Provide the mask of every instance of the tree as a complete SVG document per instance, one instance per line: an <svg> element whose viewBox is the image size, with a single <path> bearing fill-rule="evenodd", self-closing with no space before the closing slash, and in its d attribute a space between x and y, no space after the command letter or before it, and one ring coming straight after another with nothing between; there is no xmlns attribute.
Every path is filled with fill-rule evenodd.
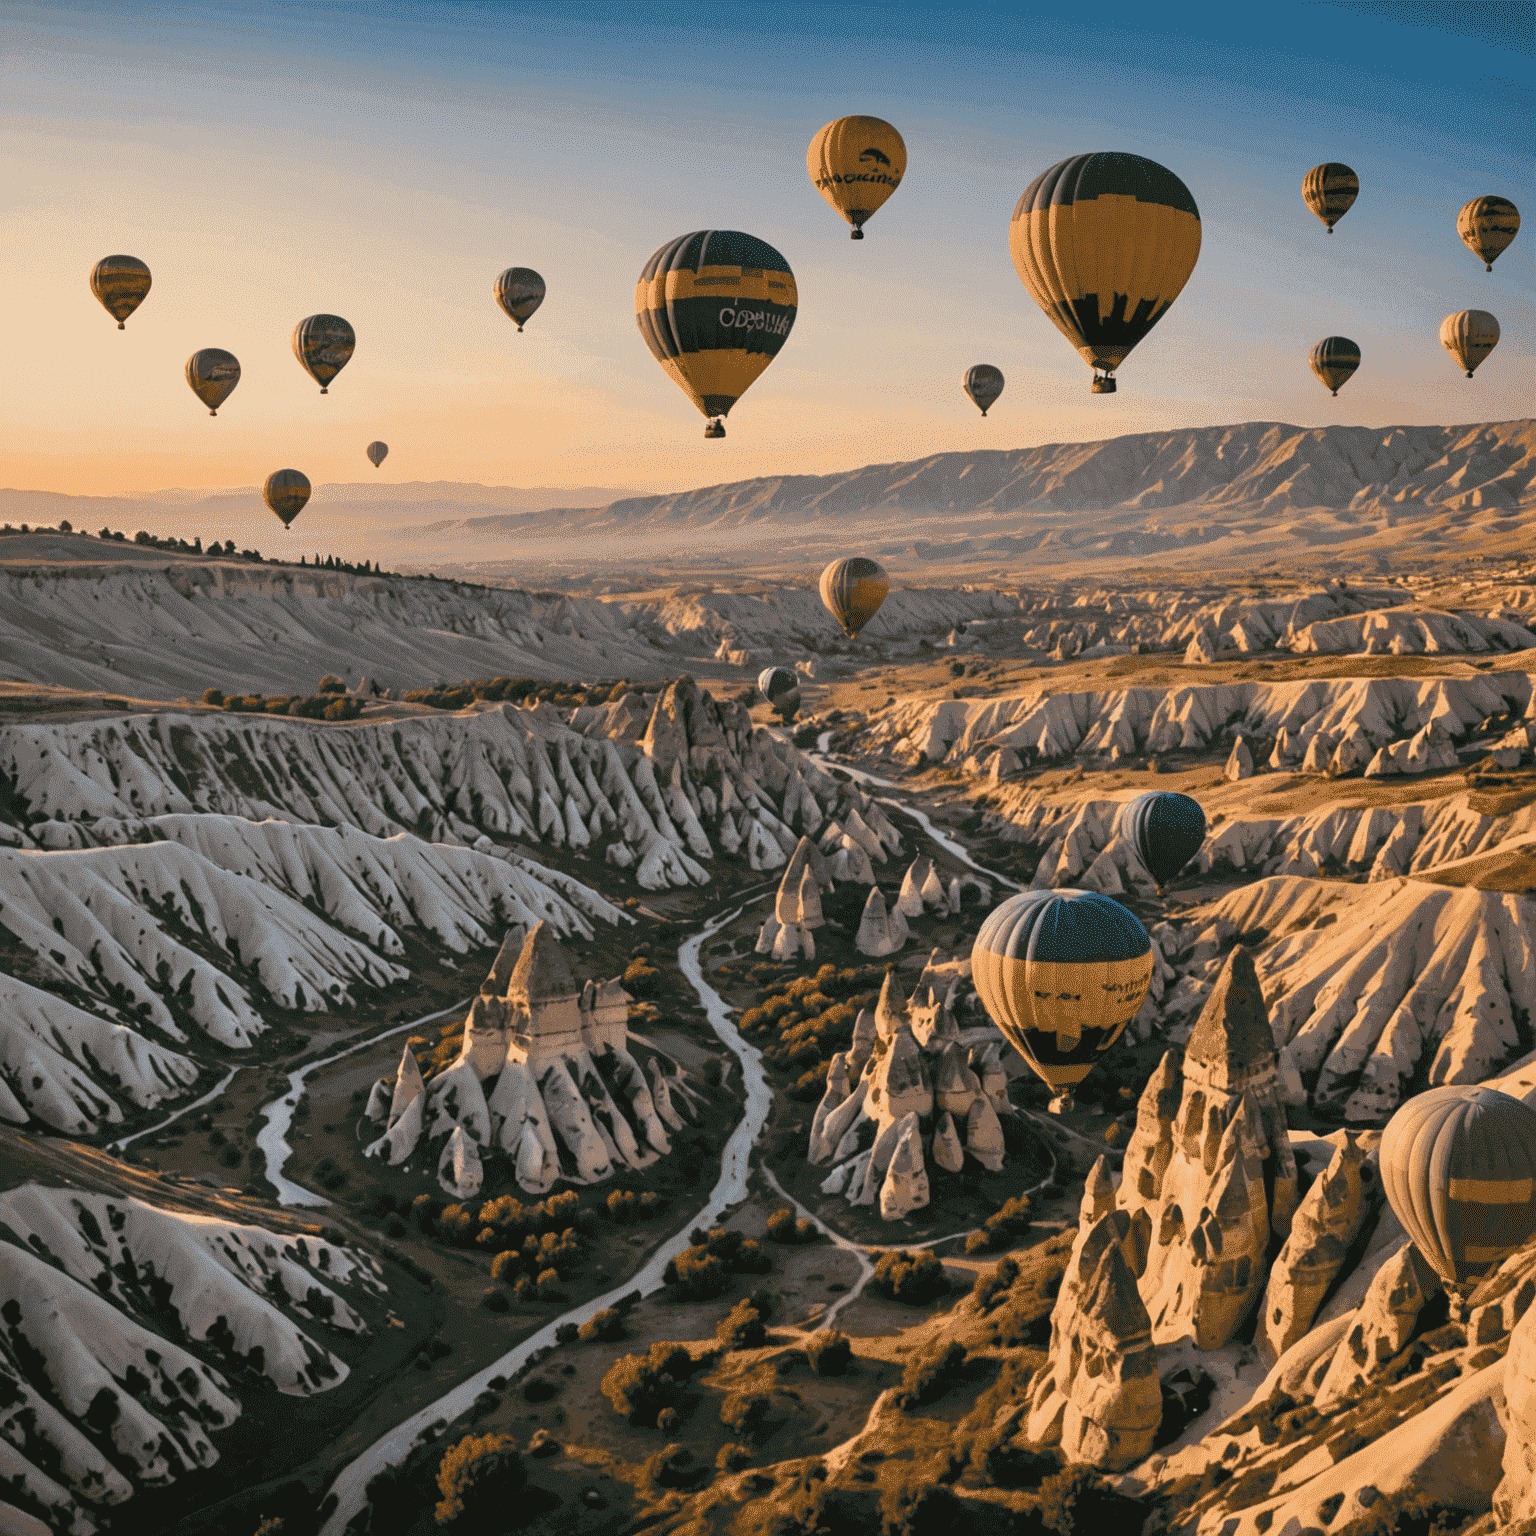
<svg viewBox="0 0 1536 1536"><path fill-rule="evenodd" d="M436 1524L465 1530L492 1529L508 1524L512 1498L524 1488L527 1474L513 1438L502 1433L465 1437L446 1450L436 1475L441 1498L435 1508Z"/></svg>

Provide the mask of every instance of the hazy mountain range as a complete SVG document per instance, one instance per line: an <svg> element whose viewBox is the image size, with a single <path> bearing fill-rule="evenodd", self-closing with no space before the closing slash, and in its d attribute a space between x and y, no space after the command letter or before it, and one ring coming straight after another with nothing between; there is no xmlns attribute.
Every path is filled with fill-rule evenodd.
<svg viewBox="0 0 1536 1536"><path fill-rule="evenodd" d="M944 454L819 476L768 476L669 494L637 496L595 486L529 490L438 482L322 484L293 537L298 549L311 528L337 553L504 579L543 581L642 564L659 574L703 567L799 570L856 545L898 570L996 572L1048 565L1064 574L1106 562L1179 563L1197 548L1205 566L1326 558L1368 563L1460 552L1500 553L1529 547L1536 534L1536 420L1448 426L1306 428L1267 422L1129 435L1098 442ZM132 519L157 531L218 536L218 526L239 521L275 548L279 542L253 488L225 493L166 492L140 498L78 498L36 492L0 491L0 518L52 522L67 516L79 526Z"/></svg>

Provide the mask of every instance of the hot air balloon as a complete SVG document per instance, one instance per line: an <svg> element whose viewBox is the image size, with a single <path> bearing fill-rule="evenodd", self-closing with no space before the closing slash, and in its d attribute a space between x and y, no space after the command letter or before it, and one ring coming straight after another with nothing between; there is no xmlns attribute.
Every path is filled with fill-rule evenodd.
<svg viewBox="0 0 1536 1536"><path fill-rule="evenodd" d="M971 367L965 375L964 390L977 406L984 417L1003 391L1005 380L1001 370L990 364L978 364Z"/></svg>
<svg viewBox="0 0 1536 1536"><path fill-rule="evenodd" d="M1361 363L1361 352L1356 343L1345 337L1331 336L1316 344L1310 353L1310 366L1315 375L1337 396L1339 389L1350 379Z"/></svg>
<svg viewBox="0 0 1536 1536"><path fill-rule="evenodd" d="M1485 270L1491 272L1492 264L1513 241L1520 229L1520 215L1513 202L1500 196L1486 195L1474 199L1462 207L1457 216L1457 229L1461 239L1485 264Z"/></svg>
<svg viewBox="0 0 1536 1536"><path fill-rule="evenodd" d="M497 302L508 317L516 322L519 333L523 331L524 325L541 305L546 295L546 286L540 274L530 268L512 267L502 272L496 281L494 291Z"/></svg>
<svg viewBox="0 0 1536 1536"><path fill-rule="evenodd" d="M855 639L880 608L888 592L888 579L882 567L874 560L864 557L846 557L831 562L821 574L819 588L822 602L838 621L850 639Z"/></svg>
<svg viewBox="0 0 1536 1536"><path fill-rule="evenodd" d="M1141 861L1153 876L1159 891L1184 868L1200 849L1206 834L1206 818L1198 802L1186 795L1167 791L1142 794L1123 804L1117 816L1117 831L1132 843Z"/></svg>
<svg viewBox="0 0 1536 1536"><path fill-rule="evenodd" d="M1487 1086L1449 1086L1423 1092L1405 1101L1386 1125L1380 1148L1380 1170L1388 1202L1422 1255L1446 1281L1459 1285L1479 1279L1536 1233L1536 1110L1510 1095Z"/></svg>
<svg viewBox="0 0 1536 1536"><path fill-rule="evenodd" d="M351 325L342 317L326 314L315 314L300 322L294 330L292 342L294 352L301 364L321 386L320 394L328 394L328 385L349 361L355 348L355 334Z"/></svg>
<svg viewBox="0 0 1536 1536"><path fill-rule="evenodd" d="M1151 160L1125 152L1100 152L1066 159L1036 178L1016 204L1010 227L1010 249L1017 272L1035 301L1096 372L1091 390L1096 393L1115 392L1114 371L1166 312L1191 275L1201 247L1201 226L1197 207L1186 185L1172 172Z"/></svg>
<svg viewBox="0 0 1536 1536"><path fill-rule="evenodd" d="M382 441L376 440L367 446L365 453L375 468L379 467L389 451L388 445Z"/></svg>
<svg viewBox="0 0 1536 1536"><path fill-rule="evenodd" d="M1466 377L1471 380L1475 371L1489 355L1500 339L1500 328L1497 319L1485 310L1469 309L1448 316L1440 323L1439 336L1441 343L1466 371Z"/></svg>
<svg viewBox="0 0 1536 1536"><path fill-rule="evenodd" d="M644 266L636 288L635 305L638 327L654 357L708 419L705 437L724 438L723 417L778 353L789 334L797 312L797 285L785 259L764 241L739 231L711 230L682 235L659 248Z"/></svg>
<svg viewBox="0 0 1536 1536"><path fill-rule="evenodd" d="M800 683L796 673L786 668L777 666L765 669L758 677L757 686L764 699L770 704L786 723L792 720L800 705Z"/></svg>
<svg viewBox="0 0 1536 1536"><path fill-rule="evenodd" d="M1072 1107L1072 1091L1138 1012L1147 992L1153 968L1151 941L1139 920L1125 907L1098 892L1067 890L1027 890L999 904L983 921L972 950L973 981L978 995L994 1023L1056 1095L1050 1108L1057 1113Z"/></svg>
<svg viewBox="0 0 1536 1536"><path fill-rule="evenodd" d="M203 404L208 405L210 416L216 416L218 407L228 398L240 380L241 372L238 360L229 352L219 348L205 348L195 352L186 362L185 373L188 384Z"/></svg>
<svg viewBox="0 0 1536 1536"><path fill-rule="evenodd" d="M293 469L283 469L268 475L263 487L263 500L288 529L310 498L312 484L303 473Z"/></svg>
<svg viewBox="0 0 1536 1536"><path fill-rule="evenodd" d="M1334 226L1352 206L1359 193L1359 181L1357 175L1349 166L1335 162L1329 162L1314 167L1304 176L1302 194L1308 208L1325 224L1328 234L1332 234Z"/></svg>
<svg viewBox="0 0 1536 1536"><path fill-rule="evenodd" d="M907 150L900 134L890 123L876 117L855 115L829 122L813 138L807 150L807 172L822 197L852 226L850 239L863 240L863 224L884 204L901 183L907 164Z"/></svg>
<svg viewBox="0 0 1536 1536"><path fill-rule="evenodd" d="M118 323L118 329L125 329L125 322L147 296L152 284L151 273L146 264L137 258L126 255L110 255L95 263L90 276L90 284L93 294Z"/></svg>

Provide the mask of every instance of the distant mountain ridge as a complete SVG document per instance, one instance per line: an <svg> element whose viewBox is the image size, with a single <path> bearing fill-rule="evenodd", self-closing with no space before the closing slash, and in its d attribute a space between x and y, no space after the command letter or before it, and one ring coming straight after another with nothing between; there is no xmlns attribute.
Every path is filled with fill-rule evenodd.
<svg viewBox="0 0 1536 1536"><path fill-rule="evenodd" d="M1268 422L1130 435L1096 442L942 454L829 475L763 477L679 493L624 498L604 509L611 520L743 523L762 518L829 518L880 512L988 514L1035 510L1065 512L1200 507L1239 513L1314 508L1372 510L1415 504L1516 509L1536 500L1536 419L1454 426L1341 427L1307 428Z"/></svg>

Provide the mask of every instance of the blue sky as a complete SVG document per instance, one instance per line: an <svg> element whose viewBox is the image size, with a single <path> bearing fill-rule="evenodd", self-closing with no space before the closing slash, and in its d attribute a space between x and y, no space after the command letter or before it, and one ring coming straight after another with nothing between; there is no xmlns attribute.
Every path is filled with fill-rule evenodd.
<svg viewBox="0 0 1536 1536"><path fill-rule="evenodd" d="M705 7L460 5L5 5L8 182L20 189L0 246L18 308L10 350L31 385L13 405L7 484L97 492L251 483L285 463L320 481L370 476L361 447L376 436L393 445L381 478L672 488L764 473L828 470L973 446L1004 447L1240 420L1383 424L1501 419L1531 412L1534 229L1486 275L1454 234L1456 208L1483 191L1512 196L1531 216L1532 6L1280 4L1265 7L786 5L712 17ZM1087 369L1023 291L1007 254L1007 217L1025 184L1066 154L1127 148L1172 167L1195 193L1205 232L1200 265L1172 312L1125 364L1116 397L1090 397ZM726 443L705 444L700 417L650 359L632 320L633 281L649 252L676 233L711 226L749 229L786 254L800 284L800 318L777 362L734 411ZM828 119L853 111L888 117L907 138L908 178L856 246L805 176L805 142ZM359 330L358 356L322 402L287 351L292 323L316 309L344 313ZM84 290L91 262L120 249L150 262L156 290L121 336ZM1492 309L1504 329L1500 347L1469 384L1434 339L1440 317L1463 306ZM1321 159L1344 159L1361 174L1362 197L1331 239L1300 202L1302 173ZM183 359L199 345L225 345L242 359L243 384L211 423L181 381ZM543 271L551 297L520 338L491 302L491 280L513 263ZM1336 401L1306 371L1309 346L1328 333L1352 336L1366 362ZM1009 387L985 422L959 392L963 370L980 360L1003 367Z"/></svg>

